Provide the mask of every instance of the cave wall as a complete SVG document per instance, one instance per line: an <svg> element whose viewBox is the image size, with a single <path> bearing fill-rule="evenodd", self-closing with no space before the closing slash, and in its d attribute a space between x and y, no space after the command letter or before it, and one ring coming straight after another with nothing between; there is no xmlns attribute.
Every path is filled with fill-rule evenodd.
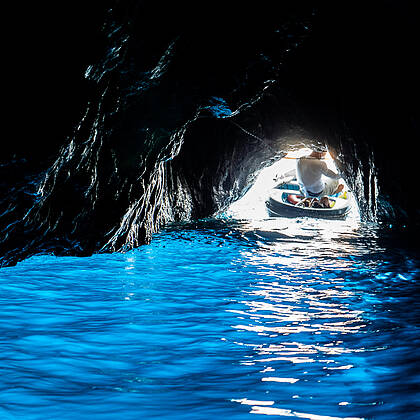
<svg viewBox="0 0 420 420"><path fill-rule="evenodd" d="M14 116L22 124L15 141L8 142L1 160L0 251L3 264L11 264L36 252L85 255L98 251L111 251L132 248L150 240L153 232L168 221L207 217L243 194L257 172L290 148L321 141L328 144L358 199L365 220L404 218L415 222L419 216L410 195L414 188L415 154L400 151L414 145L418 136L418 118L414 111L417 68L412 60L417 29L408 2L379 1L346 3L299 1L279 4L270 1L250 6L235 2L200 5L189 3L165 5L133 0L66 4L67 12L56 10L54 14L33 13L26 25L27 39L15 48L20 54L18 79L24 79L22 95L13 95L18 109Z"/></svg>

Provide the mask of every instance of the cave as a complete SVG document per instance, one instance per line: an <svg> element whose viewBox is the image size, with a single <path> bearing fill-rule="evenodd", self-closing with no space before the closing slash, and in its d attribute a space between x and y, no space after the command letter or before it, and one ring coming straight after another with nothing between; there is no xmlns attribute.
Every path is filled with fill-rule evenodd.
<svg viewBox="0 0 420 420"><path fill-rule="evenodd" d="M418 110L418 17L413 2L403 0L339 1L327 0L174 2L142 0L75 0L60 2L8 2L4 5L3 70L4 131L0 159L0 350L2 359L0 409L1 419L196 420L219 418L249 420L255 414L280 418L325 419L419 419L418 393L420 332L417 174ZM301 199L296 181L288 179L299 157L322 145L328 148L325 164L339 173L347 188L341 197L329 194L327 206L309 209L292 204ZM273 211L276 196L296 212L288 217Z"/></svg>
<svg viewBox="0 0 420 420"><path fill-rule="evenodd" d="M14 84L13 98L9 101L12 115L8 123L14 129L1 154L0 249L1 265L12 265L33 254L78 255L129 250L151 241L153 233L171 222L199 220L222 212L249 190L259 172L284 156L289 151L325 142L355 196L363 221L418 227L418 209L414 195L416 155L413 150L419 135L416 86L419 69L415 60L417 24L408 2L382 1L348 3L301 1L280 5L275 2L256 4L211 2L199 7L188 3L164 5L134 1L106 1L86 5L79 1L51 13L41 8L28 11L18 24L24 36L12 44L10 55ZM10 17L19 17L20 10L11 10Z"/></svg>

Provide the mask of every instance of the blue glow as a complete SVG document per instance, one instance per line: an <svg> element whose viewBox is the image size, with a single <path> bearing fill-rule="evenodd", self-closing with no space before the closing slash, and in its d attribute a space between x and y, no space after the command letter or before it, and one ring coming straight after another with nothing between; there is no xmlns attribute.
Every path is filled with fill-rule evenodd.
<svg viewBox="0 0 420 420"><path fill-rule="evenodd" d="M339 232L333 238L327 225L303 220L292 227L290 220L258 226L218 220L174 227L157 234L151 244L125 254L97 255L88 258L36 256L13 267L0 269L0 352L2 360L0 403L0 418L49 419L211 419L215 418L246 419L258 414L315 419L346 418L415 418L417 373L415 356L419 347L418 262L415 255L394 245L392 250L383 246L376 230L366 226Z"/></svg>
<svg viewBox="0 0 420 420"><path fill-rule="evenodd" d="M230 116L232 114L232 110L229 107L227 103L223 98L217 97L212 97L211 99L212 105L205 107L207 109L216 117L218 118L222 118Z"/></svg>

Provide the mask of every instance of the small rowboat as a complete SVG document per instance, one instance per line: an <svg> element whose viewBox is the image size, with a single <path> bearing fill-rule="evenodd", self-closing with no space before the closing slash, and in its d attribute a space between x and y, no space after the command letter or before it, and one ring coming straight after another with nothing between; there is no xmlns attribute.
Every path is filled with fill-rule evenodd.
<svg viewBox="0 0 420 420"><path fill-rule="evenodd" d="M331 208L308 207L304 207L301 201L304 197L300 195L300 191L299 186L296 181L290 181L279 185L270 192L266 205L269 215L273 217L308 217L332 219L345 219L351 208L350 197L350 193L346 192L337 197L333 196L328 197L331 204Z"/></svg>

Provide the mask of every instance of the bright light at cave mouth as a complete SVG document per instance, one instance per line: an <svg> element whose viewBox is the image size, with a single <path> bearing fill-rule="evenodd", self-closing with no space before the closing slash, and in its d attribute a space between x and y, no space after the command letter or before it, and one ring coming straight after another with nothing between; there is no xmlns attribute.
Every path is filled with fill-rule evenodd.
<svg viewBox="0 0 420 420"><path fill-rule="evenodd" d="M265 202L268 198L270 191L279 184L278 178L282 176L288 176L294 173L296 166L296 159L311 153L310 148L303 148L296 151L292 151L272 165L261 170L252 186L243 197L231 204L224 214L228 218L248 220L260 220L269 218ZM344 221L350 224L360 221L360 216L358 206L354 197L351 197L352 203L352 210ZM328 167L336 173L337 169L331 156L328 152L324 160ZM342 178L340 182L344 184L347 191L349 187Z"/></svg>

